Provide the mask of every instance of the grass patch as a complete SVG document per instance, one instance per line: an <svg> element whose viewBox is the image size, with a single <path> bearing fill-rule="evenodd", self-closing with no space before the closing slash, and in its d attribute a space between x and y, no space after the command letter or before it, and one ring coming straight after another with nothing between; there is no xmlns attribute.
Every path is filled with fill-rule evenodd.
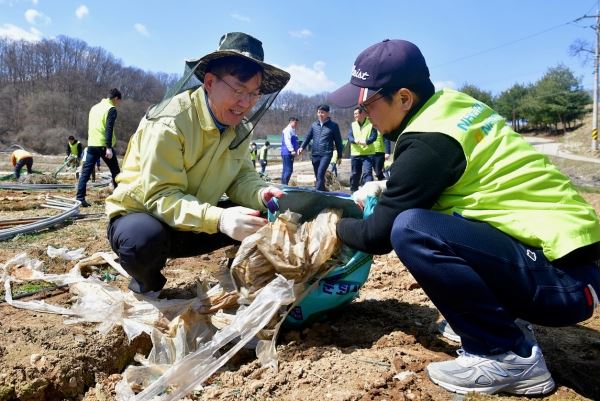
<svg viewBox="0 0 600 401"><path fill-rule="evenodd" d="M34 294L43 290L57 288L54 284L42 281L29 281L31 282L19 283L13 283L12 288L12 294L13 298L19 297L30 294ZM0 298L3 302L5 299L5 293L3 288L0 292Z"/></svg>

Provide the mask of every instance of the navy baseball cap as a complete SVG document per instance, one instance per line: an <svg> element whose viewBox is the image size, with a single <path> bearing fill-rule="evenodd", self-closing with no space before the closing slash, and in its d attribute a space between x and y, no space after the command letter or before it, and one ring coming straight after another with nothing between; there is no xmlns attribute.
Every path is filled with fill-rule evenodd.
<svg viewBox="0 0 600 401"><path fill-rule="evenodd" d="M430 74L424 58L418 47L409 41L401 40L386 40L371 46L361 52L354 63L350 82L330 94L327 99L337 106L345 108L354 106L364 101L375 92L385 88L398 89L403 87L410 88L429 79Z"/></svg>

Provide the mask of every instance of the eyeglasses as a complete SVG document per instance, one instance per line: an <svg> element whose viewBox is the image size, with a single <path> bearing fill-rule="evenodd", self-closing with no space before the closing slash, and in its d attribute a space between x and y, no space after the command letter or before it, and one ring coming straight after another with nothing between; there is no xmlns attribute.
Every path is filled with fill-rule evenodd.
<svg viewBox="0 0 600 401"><path fill-rule="evenodd" d="M255 102L262 95L260 91L248 92L241 89L237 88L234 87L222 78L217 75L215 75L218 79L224 83L233 91L234 97L238 100L243 100L247 97L250 102Z"/></svg>
<svg viewBox="0 0 600 401"><path fill-rule="evenodd" d="M368 114L369 112L369 108L372 104L381 99L385 97L381 92L383 88L377 91L372 95L367 98L366 100L359 104L359 106L364 112Z"/></svg>

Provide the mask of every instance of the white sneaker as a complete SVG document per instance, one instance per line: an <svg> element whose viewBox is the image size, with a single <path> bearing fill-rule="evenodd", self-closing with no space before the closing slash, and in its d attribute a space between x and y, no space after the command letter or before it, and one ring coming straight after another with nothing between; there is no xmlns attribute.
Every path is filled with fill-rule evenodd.
<svg viewBox="0 0 600 401"><path fill-rule="evenodd" d="M436 362L428 365L426 371L433 382L450 391L462 394L470 392L477 392L491 394L502 392L524 395L537 395L546 394L554 389L555 384L547 367L540 348L534 344L531 355L525 359L511 352L498 355L481 356L470 354L461 349L458 351L459 357L452 361Z"/></svg>
<svg viewBox="0 0 600 401"><path fill-rule="evenodd" d="M437 328L439 333L444 337L452 341L457 343L461 343L461 337L456 333L445 319L438 324ZM533 329L533 326L528 322L522 319L516 319L515 323L521 330L524 333L527 343L532 345L537 343Z"/></svg>
<svg viewBox="0 0 600 401"><path fill-rule="evenodd" d="M461 337L457 334L454 331L447 321L444 319L438 324L437 328L439 333L444 337L452 341L457 343L461 343Z"/></svg>

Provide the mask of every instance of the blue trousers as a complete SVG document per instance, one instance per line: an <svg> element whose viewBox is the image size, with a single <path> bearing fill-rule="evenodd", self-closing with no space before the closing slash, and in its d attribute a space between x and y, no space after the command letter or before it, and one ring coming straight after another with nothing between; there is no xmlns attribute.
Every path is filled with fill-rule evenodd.
<svg viewBox="0 0 600 401"><path fill-rule="evenodd" d="M161 272L168 258L195 256L208 253L226 246L240 243L221 233L211 234L176 230L147 213L133 213L127 215L111 219L107 232L108 238L113 250L119 257L121 266L132 276L129 287L132 291L139 293L150 291L158 291L165 285L166 279Z"/></svg>
<svg viewBox="0 0 600 401"><path fill-rule="evenodd" d="M281 179L281 183L285 185L288 185L290 179L293 172L294 155L288 154L286 155L282 155L283 170L282 173Z"/></svg>
<svg viewBox="0 0 600 401"><path fill-rule="evenodd" d="M267 163L267 161L265 160L259 160L259 162L261 169L261 173L264 174L265 174Z"/></svg>
<svg viewBox="0 0 600 401"><path fill-rule="evenodd" d="M351 156L351 166L350 189L352 191L358 190L358 187L366 182L373 181L372 168L372 160L371 156Z"/></svg>
<svg viewBox="0 0 600 401"><path fill-rule="evenodd" d="M331 154L322 156L318 155L312 155L311 159L316 180L315 189L322 191L326 191L325 182L325 174L330 163L332 156Z"/></svg>
<svg viewBox="0 0 600 401"><path fill-rule="evenodd" d="M32 173L33 157L24 157L22 158L16 162L16 164L14 168L14 174L16 179L19 179L22 168L25 166L28 174Z"/></svg>
<svg viewBox="0 0 600 401"><path fill-rule="evenodd" d="M115 180L116 177L120 172L117 158L113 151L113 156L110 160L105 157L105 152L106 148L89 146L87 149L87 153L78 182L76 198L78 200L85 200L86 192L86 187L91 175L100 159L104 160L110 170L114 187L116 188L117 184Z"/></svg>
<svg viewBox="0 0 600 401"><path fill-rule="evenodd" d="M330 163L330 170L336 177L338 176L337 163Z"/></svg>
<svg viewBox="0 0 600 401"><path fill-rule="evenodd" d="M375 175L378 180L382 180L385 179L384 173L385 153L377 152L379 153L375 153L372 157L373 163L373 168L375 172Z"/></svg>
<svg viewBox="0 0 600 401"><path fill-rule="evenodd" d="M473 221L428 210L410 209L399 214L395 220L391 235L391 243L398 256L457 334L461 336L463 348L473 354L498 354L521 348L525 339L522 332L514 323L517 317L536 324L550 326L565 326L580 322L592 316L594 308L590 288L600 295L600 269L595 261L559 269L547 260L542 251L525 245L486 223Z"/></svg>

